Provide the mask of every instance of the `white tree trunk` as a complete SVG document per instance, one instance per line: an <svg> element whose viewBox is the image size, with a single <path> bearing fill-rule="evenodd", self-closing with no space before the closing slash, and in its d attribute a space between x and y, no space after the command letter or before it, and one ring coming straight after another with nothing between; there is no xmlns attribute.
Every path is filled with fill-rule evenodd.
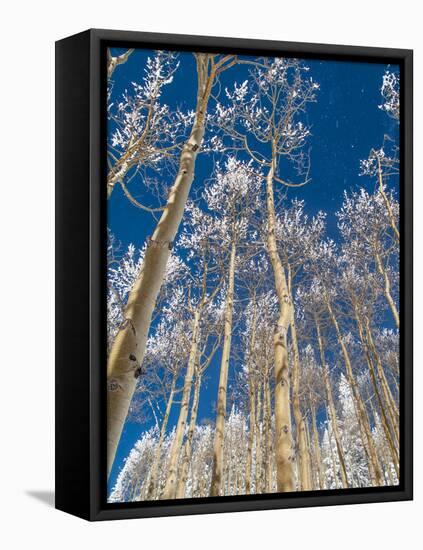
<svg viewBox="0 0 423 550"><path fill-rule="evenodd" d="M290 325L292 314L292 307L289 295L285 273L278 253L275 233L276 221L274 200L273 181L275 167L273 162L266 178L268 224L267 245L267 251L270 258L274 274L275 288L279 304L279 318L275 327L274 340L275 401L275 446L277 477L277 492L288 492L295 491L293 463L293 445L291 429L289 369L287 346L287 333Z"/></svg>
<svg viewBox="0 0 423 550"><path fill-rule="evenodd" d="M400 322L399 313L394 300L392 296L391 289L391 284L388 273L383 265L383 263L379 253L375 250L375 255L376 265L378 270L384 281L384 293L398 329L400 328Z"/></svg>
<svg viewBox="0 0 423 550"><path fill-rule="evenodd" d="M314 449L314 453L316 464L316 468L318 480L319 489L321 490L325 488L324 485L324 479L322 467L321 454L319 440L319 436L317 427L316 416L316 412L314 404L310 401L311 405L312 419L313 443Z"/></svg>
<svg viewBox="0 0 423 550"><path fill-rule="evenodd" d="M359 316L358 312L356 312L356 321L360 340L364 350L374 392L379 406L382 426L389 446L397 476L399 476L399 459L398 452L395 446L390 429L388 418L385 409L385 404L380 393L373 361L364 337L364 329ZM390 406L386 403L387 408Z"/></svg>
<svg viewBox="0 0 423 550"><path fill-rule="evenodd" d="M161 428L160 435L156 450L152 468L150 474L150 480L148 485L147 496L147 500L151 500L156 497L157 481L157 476L161 460L161 456L164 438L165 436L170 413L172 407L175 390L177 374L175 373L173 376L170 392L168 397L166 409Z"/></svg>
<svg viewBox="0 0 423 550"><path fill-rule="evenodd" d="M299 461L300 490L311 490L312 488L309 454L308 450L305 424L300 405L300 361L294 314L292 315L291 328L291 334L293 349L293 368L292 376L293 380L292 389L292 403L294 416L296 425ZM292 302L292 294L290 298ZM291 289L291 284L288 285Z"/></svg>
<svg viewBox="0 0 423 550"><path fill-rule="evenodd" d="M252 459L255 436L255 414L256 392L255 378L253 371L253 361L252 357L254 353L256 332L256 306L255 297L254 295L252 325L249 348L248 369L249 402L249 432L246 463L245 476L245 494L251 494Z"/></svg>
<svg viewBox="0 0 423 550"><path fill-rule="evenodd" d="M129 295L127 306L125 310L125 324L116 337L110 353L107 372L108 381L107 412L107 459L109 476L124 425L137 382L134 376L134 362L130 357L136 357L136 365L142 365L153 312L160 289L162 285L168 260L171 253L171 248L183 216L186 202L194 176L195 162L202 143L205 129L205 114L215 73L207 74L203 70L198 73L198 95L195 119L191 134L182 151L178 175L170 192L167 204L149 242L140 275Z"/></svg>
<svg viewBox="0 0 423 550"><path fill-rule="evenodd" d="M383 172L379 155L376 155L377 160L378 164L378 171L377 169L379 185L379 190L384 200L391 226L398 243L400 243L400 233L397 226L391 204L385 192L383 182Z"/></svg>
<svg viewBox="0 0 423 550"><path fill-rule="evenodd" d="M231 246L231 250L228 279L228 288L225 307L224 330L224 342L222 354L218 392L217 407L217 412L214 445L212 479L211 483L210 496L220 496L222 485L223 461L223 450L226 408L226 403L229 363L231 347L234 288L236 249L236 245L234 241Z"/></svg>
<svg viewBox="0 0 423 550"><path fill-rule="evenodd" d="M195 313L194 318L191 345L187 368L185 376L180 410L174 438L171 448L168 469L168 475L161 499L174 499L176 494L178 466L181 449L186 426L192 384L197 357L200 334L200 328L201 308L199 307Z"/></svg>
<svg viewBox="0 0 423 550"><path fill-rule="evenodd" d="M319 322L315 317L315 322L320 354L321 361L323 372L327 404L329 409L329 416L331 423L340 464L341 478L343 487L346 488L349 486L344 452L341 437L339 431L337 416L333 398L331 381L330 380L330 375L326 363L322 337Z"/></svg>
<svg viewBox="0 0 423 550"><path fill-rule="evenodd" d="M383 478L381 469L372 435L367 412L357 386L353 372L350 358L341 333L338 322L335 315L331 304L327 300L327 308L336 332L338 341L343 355L347 378L352 393L356 414L357 420L363 435L363 445L369 460L369 470L373 485L379 486L383 484Z"/></svg>
<svg viewBox="0 0 423 550"><path fill-rule="evenodd" d="M201 375L198 374L194 385L194 393L191 411L188 433L183 452L183 458L176 493L176 498L185 498L185 488L188 477L192 451L192 445L196 424L198 409L201 384Z"/></svg>

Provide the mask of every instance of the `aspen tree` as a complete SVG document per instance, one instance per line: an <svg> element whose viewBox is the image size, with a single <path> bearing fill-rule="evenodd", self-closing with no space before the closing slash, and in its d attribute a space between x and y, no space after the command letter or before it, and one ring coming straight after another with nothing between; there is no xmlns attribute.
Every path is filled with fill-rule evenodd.
<svg viewBox="0 0 423 550"><path fill-rule="evenodd" d="M231 351L232 330L235 288L235 275L238 249L246 238L248 233L249 216L258 208L257 198L260 182L258 178L250 174L248 165L239 162L230 157L223 170L218 170L214 181L203 194L209 209L215 212L217 223L221 223L215 238L219 247L229 249L229 263L226 278L226 290L224 316L224 327L223 346L218 387L212 478L210 492L210 496L219 496L222 488L223 458L223 450L229 366Z"/></svg>
<svg viewBox="0 0 423 550"><path fill-rule="evenodd" d="M267 492L273 491L274 466L273 443L272 403L273 355L273 327L277 314L277 300L274 292L268 290L269 280L271 281L271 268L268 258L264 255L263 251L250 241L247 252L253 256L240 266L238 276L241 293L248 297L246 306L243 313L244 325L242 332L245 365L242 372L243 376L239 381L239 387L246 388L245 395L249 423L245 469L245 494L257 493L254 467L258 465L257 454L259 446L256 440L260 437L258 431L260 421L257 417L257 400L260 379L264 381L263 399L264 415L264 452L262 452L264 477Z"/></svg>
<svg viewBox="0 0 423 550"><path fill-rule="evenodd" d="M396 431L398 430L398 410L390 388L378 353L375 346L372 334L372 320L380 307L379 298L381 292L374 274L366 258L361 258L356 249L354 241L343 245L343 252L341 258L342 264L342 273L340 277L340 282L343 296L343 300L351 311L351 317L356 323L358 332L364 351L368 354L368 358L377 365L376 373L382 388L382 392L391 421ZM350 256L354 257L355 261L350 266Z"/></svg>
<svg viewBox="0 0 423 550"><path fill-rule="evenodd" d="M297 289L297 297L306 315L309 319L312 331L314 330L316 336L318 353L320 360L320 367L322 371L325 397L326 401L328 421L331 429L327 432L330 441L334 439L336 450L338 457L340 474L342 486L345 488L349 487L347 468L337 412L334 399L330 372L326 357L324 334L322 330L322 324L328 333L328 323L332 323L330 319L326 319L327 315L327 303L325 299L325 293L321 280L317 277L312 275L312 278L308 285ZM317 263L316 268L313 263L308 266L313 275L314 269L320 271L319 261L314 259ZM318 248L317 256L322 253L319 244L314 243ZM323 265L323 269L328 273L329 265ZM337 481L337 474L333 477ZM310 253L312 259L314 253ZM322 251L327 251L324 247ZM328 250L327 254L331 255ZM333 453L331 445L331 453ZM333 460L331 464L335 464Z"/></svg>
<svg viewBox="0 0 423 550"><path fill-rule="evenodd" d="M246 328L249 329L250 335L248 346L247 364L248 380L249 404L249 434L245 475L245 490L246 494L251 494L251 481L252 467L253 449L255 438L256 423L255 419L256 401L256 377L254 371L255 352L256 340L257 308L255 291L252 297L252 311L251 326Z"/></svg>
<svg viewBox="0 0 423 550"><path fill-rule="evenodd" d="M396 426L395 419L390 410L390 404L386 394L382 397L379 389L376 372L373 359L371 355L369 343L366 339L364 323L369 331L369 323L368 318L372 313L377 295L373 291L374 283L372 274L367 273L362 270L358 271L357 265L351 264L348 262L350 254L348 253L351 243L349 243L341 257L342 267L342 273L340 276L340 283L342 292L343 300L351 311L351 316L356 326L362 350L364 354L373 388L379 406L381 417L381 423L392 454L392 459L398 475L398 456L395 444L392 437L390 425L391 421L394 430Z"/></svg>
<svg viewBox="0 0 423 550"><path fill-rule="evenodd" d="M209 273L210 251L208 241L206 239L199 241L199 249L201 256L198 260L199 268L199 293L198 300L195 299L189 300L185 307L192 315L191 344L187 366L185 375L180 408L175 434L170 453L167 476L165 485L161 499L171 499L176 497L178 468L189 409L189 405L192 385L195 369L198 368L198 355L202 336L201 331L204 324L204 316L206 309L212 302L219 290L219 286L215 285L214 289L210 292L209 287L210 283L209 278ZM181 243L184 243L184 234L181 238Z"/></svg>
<svg viewBox="0 0 423 550"><path fill-rule="evenodd" d="M385 295L395 321L397 328L400 328L400 324L399 313L392 295L391 288L391 283L389 275L387 270L383 264L382 259L380 254L377 250L377 245L375 242L375 257L377 268L380 274L383 278L384 286L384 293Z"/></svg>
<svg viewBox="0 0 423 550"><path fill-rule="evenodd" d="M194 314L192 329L191 347L184 382L179 415L174 438L171 450L166 483L163 493L161 496L162 499L175 499L178 463L187 419L191 389L197 357L200 334L200 321L204 303L200 303Z"/></svg>
<svg viewBox="0 0 423 550"><path fill-rule="evenodd" d="M269 374L270 374L268 369L265 376L264 395L264 406L265 440L265 448L266 450L264 458L265 480L265 490L267 494L273 491L273 470L274 466L273 462L272 443L273 436L272 429L271 406L271 398Z"/></svg>
<svg viewBox="0 0 423 550"><path fill-rule="evenodd" d="M399 244L400 240L400 233L398 227L396 218L393 207L389 198L385 191L384 176L383 166L388 165L391 169L396 159L390 159L386 160L385 155L382 155L381 151L377 151L371 150L371 156L376 156L377 166L377 177L379 185L379 192L383 198L387 211L389 217L389 221L394 234L396 239Z"/></svg>
<svg viewBox="0 0 423 550"><path fill-rule="evenodd" d="M334 479L335 488L339 488L337 470L336 466L336 462L332 444L332 440L333 430L328 430L328 440L330 452L330 456L332 469L333 481Z"/></svg>
<svg viewBox="0 0 423 550"><path fill-rule="evenodd" d="M399 445L399 412L387 380L385 374L379 355L376 349L371 330L369 320L365 318L364 322L365 324L365 330L367 337L367 345L376 363L376 367L378 378L382 387L382 391L390 420L392 426L397 448Z"/></svg>
<svg viewBox="0 0 423 550"><path fill-rule="evenodd" d="M190 419L187 438L184 446L183 453L182 464L176 491L176 498L184 498L185 494L185 487L188 475L188 472L192 448L192 441L196 424L198 409L201 384L201 375L197 373L194 385L194 394L192 406L191 408Z"/></svg>
<svg viewBox="0 0 423 550"><path fill-rule="evenodd" d="M229 265L228 282L225 311L224 324L224 343L223 347L218 388L217 412L215 432L214 454L212 480L210 494L212 496L219 496L221 491L224 426L226 411L226 396L228 380L229 362L231 346L234 291L236 248L235 241L231 247L230 261Z"/></svg>
<svg viewBox="0 0 423 550"><path fill-rule="evenodd" d="M334 437L341 468L341 476L343 487L346 488L349 486L344 454L341 437L339 431L337 418L330 379L330 375L328 371L328 367L325 359L325 355L319 323L316 318L316 329L323 372L327 401L329 409L329 416L331 421L332 429Z"/></svg>
<svg viewBox="0 0 423 550"><path fill-rule="evenodd" d="M108 111L109 134L108 151L107 194L108 200L119 183L126 198L135 206L149 213L160 212L162 208L149 208L135 198L128 185L138 173L142 174L142 185L145 190L149 189L150 174L158 173L166 165L173 165L176 161L176 157L186 130L187 117L178 112L171 112L168 106L162 102L161 97L165 87L172 83L174 75L178 68L177 56L170 52L156 52L154 57L148 57L146 61L144 75L140 82L132 82L130 88L114 101L109 100ZM127 57L123 54L121 62L126 62ZM110 92L113 82L109 84ZM136 183L141 178L135 178Z"/></svg>
<svg viewBox="0 0 423 550"><path fill-rule="evenodd" d="M338 226L345 242L354 242L356 256L359 252L363 258L373 258L376 270L380 277L380 285L397 327L400 325L399 312L394 298L391 279L398 264L398 244L396 240L392 243L388 229L390 225L389 217L381 194L377 192L372 195L367 193L363 188L350 194L344 193L344 201L342 207L336 214L339 220ZM389 197L391 206L397 218L399 212L399 206L391 193Z"/></svg>
<svg viewBox="0 0 423 550"><path fill-rule="evenodd" d="M147 500L151 500L155 497L157 485L157 477L160 460L162 452L163 443L165 436L170 413L173 404L173 400L175 392L176 380L176 376L173 376L172 383L168 398L164 417L162 422L159 439L156 449L155 453L155 457L152 468L150 474L150 478L146 498Z"/></svg>
<svg viewBox="0 0 423 550"><path fill-rule="evenodd" d="M313 218L309 219L304 212L304 202L293 199L289 207L285 208L278 216L276 232L279 250L284 266L286 265L288 289L291 302L293 303L294 290L297 276L302 274L304 264L309 261L308 252L321 238L324 230L324 215L320 212ZM311 490L311 469L308 446L306 440L306 424L301 410L300 399L300 376L302 369L298 345L295 310L293 310L290 332L292 347L292 406L295 420L298 451L299 479L302 490Z"/></svg>
<svg viewBox="0 0 423 550"><path fill-rule="evenodd" d="M390 137L385 135L383 144L380 149L371 149L369 156L366 160L361 161L361 175L366 175L376 177L378 184L379 192L383 199L388 215L391 227L398 244L400 241L400 234L398 226L398 217L395 212L395 208L391 201L391 197L386 192L387 182L390 178L399 176L399 149L395 141ZM383 103L377 107L382 110L391 118L395 120L399 123L400 115L400 82L398 74L387 70L383 76L381 91Z"/></svg>
<svg viewBox="0 0 423 550"><path fill-rule="evenodd" d="M372 150L371 154L377 155L377 173L379 185L379 191L382 195L387 209L391 226L398 243L400 242L400 234L396 217L391 201L385 191L385 179L390 177L399 175L399 168L398 147L394 145L392 155L384 154L385 146L378 152ZM399 124L400 114L400 79L397 73L386 71L383 77L383 81L381 89L381 94L384 102L378 107L387 113L389 117L394 118Z"/></svg>
<svg viewBox="0 0 423 550"><path fill-rule="evenodd" d="M322 468L321 458L321 454L319 440L319 436L317 427L316 414L316 410L315 406L311 397L310 398L310 402L312 417L312 425L314 454L316 462L316 466L318 481L319 489L324 489L324 482Z"/></svg>
<svg viewBox="0 0 423 550"><path fill-rule="evenodd" d="M299 459L300 481L301 490L310 490L312 487L310 475L311 471L306 433L306 424L300 408L299 388L300 384L300 362L294 314L291 323L291 334L293 346L293 367L292 371L293 383L293 396L292 400L294 416L296 424L299 453Z"/></svg>
<svg viewBox="0 0 423 550"><path fill-rule="evenodd" d="M217 339L214 346L205 361L201 364L201 356L205 354L205 350L201 351L198 364L195 367L195 373L194 394L190 414L190 418L188 432L182 454L182 459L176 493L176 498L184 498L185 494L185 489L188 477L190 464L191 463L193 439L196 425L202 380L204 374L211 362L220 344L220 340ZM208 338L205 338L205 347L207 347L208 342Z"/></svg>
<svg viewBox="0 0 423 550"><path fill-rule="evenodd" d="M392 461L394 465L397 475L399 475L399 459L398 452L392 437L389 424L388 418L385 411L385 404L382 399L378 386L374 366L364 339L364 335L362 326L360 321L358 318L357 324L360 340L365 351L366 359L375 395L378 403L381 416L384 433L389 445L390 452L392 456Z"/></svg>
<svg viewBox="0 0 423 550"><path fill-rule="evenodd" d="M320 367L316 359L314 347L309 343L310 333L310 327L305 309L301 308L301 304L297 296L297 308L300 309L301 317L299 336L300 341L304 340L308 342L301 350L302 380L301 378L302 396L302 410L308 411L309 420L306 424L310 466L312 478L312 488L324 489L324 478L320 446L320 439L317 422L317 412L325 401L325 387L320 372Z"/></svg>
<svg viewBox="0 0 423 550"><path fill-rule="evenodd" d="M289 297L285 273L278 254L275 233L275 214L273 192L273 183L274 167L272 166L268 173L267 180L268 233L267 240L267 248L274 272L276 292L279 304L279 318L276 325L274 337L275 377L275 420L276 442L277 481L278 491L284 492L294 490L293 470L292 466L293 458L293 445L291 427L290 402L290 388L288 354L287 347L287 335L292 316L291 302Z"/></svg>
<svg viewBox="0 0 423 550"><path fill-rule="evenodd" d="M273 270L275 288L279 303L279 318L276 324L274 336L275 408L275 448L277 468L277 487L279 492L291 491L295 490L293 465L294 455L291 421L290 400L289 362L287 348L287 337L293 314L293 310L287 286L286 269L279 254L276 238L275 184L287 187L296 185L279 176L279 170L283 160L291 160L304 175L304 180L300 185L308 182L308 161L302 150L309 131L303 123L296 119L303 112L307 103L315 100L315 93L319 86L306 76L307 68L296 60L277 58L273 60L266 59L255 62L250 74L250 80L235 86L233 92L226 92L230 103L229 107L218 104L216 124L222 129L223 133L231 141L227 147L242 148L256 165L256 170L263 171L267 209L266 248ZM250 135L267 146L267 153L257 152L250 145ZM261 109L255 108L260 103Z"/></svg>
<svg viewBox="0 0 423 550"><path fill-rule="evenodd" d="M361 428L364 431L363 444L368 454L371 472L374 477L374 481L376 485L382 485L382 474L378 458L376 452L366 411L357 386L352 369L351 360L342 335L340 331L339 324L334 312L331 302L327 299L327 306L329 314L335 329L344 360L348 380L353 396L356 409L357 419Z"/></svg>
<svg viewBox="0 0 423 550"><path fill-rule="evenodd" d="M135 356L138 364L142 364L144 357L146 343L156 300L160 290L173 243L183 216L186 202L194 176L196 159L204 137L207 106L216 76L230 65L233 59L230 55L217 59L217 56L206 54L196 54L198 84L197 93L197 102L192 130L188 139L183 146L179 163L179 170L160 219L149 240L141 272L129 296L125 312L126 325L117 335L110 353L107 372L108 381L107 416L108 420L107 457L109 474L113 464L116 451L136 384L130 359L131 355Z"/></svg>

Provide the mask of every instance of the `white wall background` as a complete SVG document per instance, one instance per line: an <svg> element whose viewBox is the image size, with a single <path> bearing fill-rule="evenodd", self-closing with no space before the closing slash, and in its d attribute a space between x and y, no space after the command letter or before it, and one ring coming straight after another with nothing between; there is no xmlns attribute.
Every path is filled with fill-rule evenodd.
<svg viewBox="0 0 423 550"><path fill-rule="evenodd" d="M42 500L50 500L54 482L54 398L54 290L54 41L90 27L315 42L410 48L415 49L415 196L416 212L423 203L422 174L419 152L422 148L421 128L422 52L422 33L418 2L411 0L356 0L349 2L334 0L304 0L297 2L278 0L209 0L124 0L76 0L61 2L10 0L2 3L0 66L1 83L0 88L0 222L1 226L0 319L2 346L0 373L1 464L0 471L0 524L4 548L97 548L188 549L265 548L302 549L312 546L314 550L372 548L395 549L405 544L416 549L421 542L422 502L422 437L422 400L418 397L422 384L420 340L422 323L416 314L415 385L416 389L415 502L410 502L144 520L136 520L91 524L56 511ZM421 280L422 259L418 248L423 239L423 217L416 214L416 282ZM423 294L416 284L416 313L423 307Z"/></svg>

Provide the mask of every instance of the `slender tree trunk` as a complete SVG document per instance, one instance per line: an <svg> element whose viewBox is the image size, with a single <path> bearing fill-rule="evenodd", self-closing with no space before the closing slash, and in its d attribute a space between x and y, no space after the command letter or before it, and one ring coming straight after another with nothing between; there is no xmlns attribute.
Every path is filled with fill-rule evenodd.
<svg viewBox="0 0 423 550"><path fill-rule="evenodd" d="M363 441L363 445L369 459L369 468L373 484L378 486L382 485L383 477L372 436L367 413L356 384L349 355L340 331L339 325L334 313L331 303L327 299L327 308L331 319L335 329L344 360L348 382L352 392L358 423L364 434Z"/></svg>
<svg viewBox="0 0 423 550"><path fill-rule="evenodd" d="M271 402L270 385L268 375L266 378L265 394L266 412L267 435L266 448L266 492L269 493L273 491L273 473L274 469L273 460L272 437L272 427L271 406Z"/></svg>
<svg viewBox="0 0 423 550"><path fill-rule="evenodd" d="M277 492L289 492L295 490L293 463L293 446L291 422L289 368L287 346L287 335L292 315L292 306L289 295L285 273L278 251L275 233L276 223L273 183L275 165L273 161L266 178L268 226L267 237L267 251L273 268L275 287L279 305L279 317L275 328L274 337L275 403L275 447L277 478Z"/></svg>
<svg viewBox="0 0 423 550"><path fill-rule="evenodd" d="M235 494L237 495L241 494L245 494L245 487L243 483L243 474L245 471L244 457L243 454L245 447L246 440L245 439L245 424L243 421L241 429L240 444L241 452L237 453L235 461L236 461L236 474L235 479L236 489Z"/></svg>
<svg viewBox="0 0 423 550"><path fill-rule="evenodd" d="M298 347L296 335L295 323L291 323L291 332L294 351L293 370L293 397L292 401L293 409L297 432L299 463L300 485L300 490L311 490L310 465L308 452L305 421L301 412L299 394L299 360Z"/></svg>
<svg viewBox="0 0 423 550"><path fill-rule="evenodd" d="M331 430L328 429L329 445L331 457L332 469L332 473L334 477L335 487L337 490L339 483L338 474L335 459L332 443L333 425L331 425Z"/></svg>
<svg viewBox="0 0 423 550"><path fill-rule="evenodd" d="M223 459L223 463L222 480L221 484L223 489L223 496L226 495L226 496L230 494L230 463L231 459L230 452L230 448L228 448L228 442L230 439L231 427L228 433L228 430L225 435L225 439L224 444L227 443L224 447Z"/></svg>
<svg viewBox="0 0 423 550"><path fill-rule="evenodd" d="M262 381L260 380L258 384L257 391L257 402L256 425L256 438L255 471L255 494L261 494L262 492L262 448L262 428L263 424L262 419Z"/></svg>
<svg viewBox="0 0 423 550"><path fill-rule="evenodd" d="M190 398L191 389L197 357L200 334L200 329L201 307L199 307L195 313L194 317L191 346L184 383L180 411L176 428L174 439L171 447L167 479L161 499L171 499L175 498L176 492L176 484L179 458L186 425Z"/></svg>
<svg viewBox="0 0 423 550"><path fill-rule="evenodd" d="M299 392L300 392L300 361L297 336L296 332L295 315L292 313L291 326L291 336L293 349L292 388L292 400L293 412L296 425L298 450L299 468L300 490L311 490L310 465L307 443L305 422L301 412ZM290 269L288 265L288 285L291 304L292 302L292 281Z"/></svg>
<svg viewBox="0 0 423 550"><path fill-rule="evenodd" d="M393 465L391 452L387 447L386 436L383 441L378 447L379 456L381 463L385 481L385 485L392 485L392 473L391 468ZM369 403L372 416L375 425L376 425L377 413L373 404L373 399L369 395L367 400Z"/></svg>
<svg viewBox="0 0 423 550"><path fill-rule="evenodd" d="M315 406L310 399L311 406L312 420L313 441L315 461L316 461L316 466L319 488L320 489L324 489L324 481L322 467L321 455L317 425L316 416L316 411Z"/></svg>
<svg viewBox="0 0 423 550"><path fill-rule="evenodd" d="M139 494L142 483L140 472L138 471L135 478L133 483L132 486L131 496L129 500L132 501L136 501L137 499L137 495Z"/></svg>
<svg viewBox="0 0 423 550"><path fill-rule="evenodd" d="M171 409L173 404L177 376L174 372L171 387L167 402L165 413L161 427L160 434L150 475L150 481L148 487L146 500L151 500L155 498L157 493L157 478L159 467L161 460L162 448Z"/></svg>
<svg viewBox="0 0 423 550"><path fill-rule="evenodd" d="M249 434L247 452L247 454L245 480L246 494L251 494L251 483L252 461L252 453L254 444L255 436L255 386L252 380L249 384L250 414L249 415Z"/></svg>
<svg viewBox="0 0 423 550"><path fill-rule="evenodd" d="M250 409L249 414L249 432L247 452L245 476L245 494L251 494L251 488L252 456L255 437L255 377L253 371L253 361L255 345L256 331L256 305L255 298L254 296L253 311L253 316L250 341L248 363L248 374L249 396L249 405Z"/></svg>
<svg viewBox="0 0 423 550"><path fill-rule="evenodd" d="M388 419L385 410L385 404L382 399L377 382L376 375L372 359L370 355L368 346L364 338L364 330L358 313L356 310L356 321L359 337L363 348L365 352L367 364L372 382L373 389L378 403L381 416L381 421L385 436L389 446L393 462L397 476L399 476L399 456L392 437Z"/></svg>
<svg viewBox="0 0 423 550"><path fill-rule="evenodd" d="M395 481L393 477L392 468L392 464L389 459L389 453L385 446L384 448L384 457L385 467L387 475L387 484L391 486L395 485ZM399 477L397 474L397 479L399 479Z"/></svg>
<svg viewBox="0 0 423 550"><path fill-rule="evenodd" d="M381 164L380 159L378 155L376 155L378 166L377 175L378 173L379 190L384 200L391 226L398 243L400 242L400 233L397 226L391 204L385 192L383 182L383 173Z"/></svg>
<svg viewBox="0 0 423 550"><path fill-rule="evenodd" d="M376 264L378 271L383 278L384 282L384 294L390 308L395 321L396 325L399 330L400 326L400 322L399 313L394 300L391 293L391 285L390 281L389 276L383 264L382 260L376 246L375 248L375 256Z"/></svg>
<svg viewBox="0 0 423 550"><path fill-rule="evenodd" d="M365 318L365 330L369 347L375 359L376 363L377 372L381 385L384 398L387 405L389 415L393 429L397 447L399 446L399 412L387 380L385 374L381 361L374 342L369 320Z"/></svg>
<svg viewBox="0 0 423 550"><path fill-rule="evenodd" d="M221 492L223 452L227 390L229 363L231 347L234 288L235 273L236 245L233 241L231 248L228 281L228 288L225 307L224 334L224 340L221 363L217 404L217 412L214 445L212 478L211 485L210 496L219 496Z"/></svg>
<svg viewBox="0 0 423 550"><path fill-rule="evenodd" d="M145 483L143 484L141 492L139 496L136 500L139 501L143 501L147 500L147 492L150 482L151 477L150 476L150 472L149 472L146 477Z"/></svg>
<svg viewBox="0 0 423 550"><path fill-rule="evenodd" d="M191 134L181 153L178 175L170 192L167 204L148 244L141 272L130 293L125 311L125 325L117 334L109 356L107 372L108 381L107 404L107 458L109 475L112 467L124 424L135 389L137 381L134 375L134 363L137 367L142 364L153 312L160 289L162 285L172 245L181 222L187 198L194 178L195 162L202 143L205 129L205 117L215 72L208 69L207 56L197 56L198 78L198 85L196 114ZM135 363L131 358L136 357Z"/></svg>
<svg viewBox="0 0 423 550"><path fill-rule="evenodd" d="M267 492L268 483L267 479L267 475L268 471L267 466L269 455L268 447L269 437L268 428L269 430L269 416L267 406L266 390L267 384L267 372L264 376L263 385L263 390L262 397L263 401L262 428L263 432L262 437L262 492Z"/></svg>
<svg viewBox="0 0 423 550"><path fill-rule="evenodd" d="M342 442L339 430L335 406L334 403L330 375L326 364L325 355L319 321L315 317L315 323L318 342L323 373L325 388L327 402L329 409L329 414L340 464L340 468L342 484L345 489L349 487L348 479L345 459Z"/></svg>
<svg viewBox="0 0 423 550"><path fill-rule="evenodd" d="M309 422L305 419L305 429L306 435L307 451L309 467L310 485L311 490L316 488L318 484L314 466L312 454L312 449L310 433L310 429Z"/></svg>
<svg viewBox="0 0 423 550"><path fill-rule="evenodd" d="M184 447L182 465L180 470L179 479L176 492L176 498L185 498L185 490L187 479L188 479L189 469L192 453L192 445L196 424L198 409L201 384L201 374L198 374L195 381L194 388L194 393L191 411L190 420L187 438Z"/></svg>

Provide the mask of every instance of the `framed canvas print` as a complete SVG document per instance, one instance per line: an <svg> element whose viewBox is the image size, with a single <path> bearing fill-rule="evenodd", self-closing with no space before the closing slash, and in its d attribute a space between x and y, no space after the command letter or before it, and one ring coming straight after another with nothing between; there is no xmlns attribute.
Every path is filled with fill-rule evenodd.
<svg viewBox="0 0 423 550"><path fill-rule="evenodd" d="M56 476L56 507L90 520L94 520L401 500L412 499L412 51L401 50L95 30L91 30L56 42L56 235L57 239Z"/></svg>

